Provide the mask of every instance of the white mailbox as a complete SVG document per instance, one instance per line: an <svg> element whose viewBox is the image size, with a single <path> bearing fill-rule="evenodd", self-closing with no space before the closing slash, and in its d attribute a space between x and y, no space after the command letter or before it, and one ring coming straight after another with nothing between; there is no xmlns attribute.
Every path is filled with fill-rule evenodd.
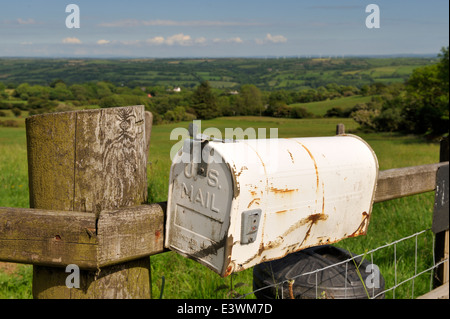
<svg viewBox="0 0 450 319"><path fill-rule="evenodd" d="M246 269L262 262L281 258L290 253L313 246L334 243L342 239L366 234L369 223L378 174L378 164L376 156L368 144L360 138L352 135L341 135L332 137L278 139L263 139L230 141L186 140L183 147L174 158L171 169L167 211L166 247L207 266L222 276Z"/></svg>

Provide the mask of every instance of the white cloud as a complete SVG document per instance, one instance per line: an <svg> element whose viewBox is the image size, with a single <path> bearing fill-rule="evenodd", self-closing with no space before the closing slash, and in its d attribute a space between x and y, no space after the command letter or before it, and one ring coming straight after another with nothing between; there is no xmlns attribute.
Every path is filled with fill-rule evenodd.
<svg viewBox="0 0 450 319"><path fill-rule="evenodd" d="M111 41L102 39L100 40L98 40L97 43L99 45L103 45L111 43Z"/></svg>
<svg viewBox="0 0 450 319"><path fill-rule="evenodd" d="M269 33L266 35L266 39L268 42L277 43L283 43L287 42L287 38L281 35L273 36Z"/></svg>
<svg viewBox="0 0 450 319"><path fill-rule="evenodd" d="M165 40L164 37L158 36L155 37L150 39L147 39L146 41L147 43L155 45L159 45L164 44Z"/></svg>
<svg viewBox="0 0 450 319"><path fill-rule="evenodd" d="M269 33L267 33L266 37L263 39L255 39L255 43L263 45L261 44L274 43L283 43L287 42L287 38L281 35L278 35L274 36Z"/></svg>
<svg viewBox="0 0 450 319"><path fill-rule="evenodd" d="M213 39L213 42L216 43L232 43L239 44L245 42L239 37L235 37L233 38L225 39L217 38Z"/></svg>
<svg viewBox="0 0 450 319"><path fill-rule="evenodd" d="M31 19L24 20L20 18L18 18L17 21L19 24L24 25L36 24L36 21L35 20L30 18Z"/></svg>
<svg viewBox="0 0 450 319"><path fill-rule="evenodd" d="M192 44L192 40L191 36L182 34L181 32L180 34L178 34L168 37L165 42L168 45L173 45L175 44L183 46L187 46Z"/></svg>
<svg viewBox="0 0 450 319"><path fill-rule="evenodd" d="M41 22L37 22L37 21L31 18L26 19L18 18L17 19L11 20L0 20L0 25L13 26L21 26L34 25L38 25L42 24Z"/></svg>
<svg viewBox="0 0 450 319"><path fill-rule="evenodd" d="M139 40L128 40L126 41L120 41L121 44L126 45L138 45L142 42Z"/></svg>
<svg viewBox="0 0 450 319"><path fill-rule="evenodd" d="M235 37L227 39L223 39L219 38L209 39L203 36L195 38L189 35L182 33L178 33L167 37L161 36L155 36L151 38L144 40L129 40L123 41L111 40L99 40L96 42L98 45L113 44L119 44L127 46L140 46L144 45L159 46L165 45L166 46L205 46L212 43L235 44L240 44L245 42L239 37ZM74 38L66 38L64 43L82 43L77 41L78 39Z"/></svg>
<svg viewBox="0 0 450 319"><path fill-rule="evenodd" d="M165 38L161 36L157 36L146 40L145 42L148 44L153 45L167 45L172 46L176 45L185 46L191 46L195 44L200 45L205 44L208 40L204 37L193 39L190 35L186 35L182 33L179 33Z"/></svg>
<svg viewBox="0 0 450 319"><path fill-rule="evenodd" d="M61 41L65 44L80 44L82 43L80 39L73 37L69 37L65 38Z"/></svg>
<svg viewBox="0 0 450 319"><path fill-rule="evenodd" d="M222 27L231 26L229 27L238 26L262 26L262 23L250 22L226 21L199 20L184 21L168 20L146 20L127 19L110 22L99 23L99 26L104 27L127 27L150 26L168 26L191 27Z"/></svg>
<svg viewBox="0 0 450 319"><path fill-rule="evenodd" d="M201 37L194 40L195 44L199 44L202 45L206 43L207 41L207 39L205 37Z"/></svg>

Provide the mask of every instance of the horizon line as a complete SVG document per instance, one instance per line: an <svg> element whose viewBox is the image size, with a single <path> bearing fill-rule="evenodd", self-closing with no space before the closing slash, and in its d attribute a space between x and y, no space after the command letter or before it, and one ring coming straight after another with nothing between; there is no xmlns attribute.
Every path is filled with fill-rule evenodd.
<svg viewBox="0 0 450 319"><path fill-rule="evenodd" d="M438 57L439 52L435 53L403 53L381 54L321 54L279 55L245 55L241 56L237 55L223 56L169 56L165 57L159 56L111 56L107 55L89 56L75 56L65 55L43 56L0 56L0 59L79 59L162 59L228 59L232 58L241 59L309 59L313 58L332 59L359 58L382 57L388 57L392 58L397 57Z"/></svg>

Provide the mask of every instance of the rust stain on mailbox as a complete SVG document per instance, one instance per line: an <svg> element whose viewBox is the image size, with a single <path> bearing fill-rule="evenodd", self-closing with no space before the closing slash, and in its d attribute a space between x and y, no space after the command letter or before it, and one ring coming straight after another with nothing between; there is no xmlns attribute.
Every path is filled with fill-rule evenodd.
<svg viewBox="0 0 450 319"><path fill-rule="evenodd" d="M270 191L274 193L279 194L285 195L286 194L290 194L294 192L298 192L298 189L280 189L273 187L272 188L271 186Z"/></svg>
<svg viewBox="0 0 450 319"><path fill-rule="evenodd" d="M312 160L313 162L316 174L317 190L319 189L319 172L317 164L315 159L313 155L310 151L305 145L298 141L295 141L299 144L304 148Z"/></svg>
<svg viewBox="0 0 450 319"><path fill-rule="evenodd" d="M292 163L295 164L294 158L292 154L289 150L286 151L289 153Z"/></svg>
<svg viewBox="0 0 450 319"><path fill-rule="evenodd" d="M281 258L290 253L313 246L337 242L345 238L364 235L368 228L378 173L378 164L376 156L368 144L358 137L349 135L330 137L231 141L211 141L202 144L205 154L214 154L214 159L204 159L202 174L197 174L199 164L191 161L184 162L180 160L185 150L180 151L173 161L170 177L165 246L208 267L222 276L246 269L265 261ZM191 149L195 148L195 141L191 140Z"/></svg>
<svg viewBox="0 0 450 319"><path fill-rule="evenodd" d="M365 234L367 228L366 225L368 224L369 214L368 216L367 212L363 212L362 215L362 219L361 223L357 229L350 235L347 237L354 237L359 236Z"/></svg>
<svg viewBox="0 0 450 319"><path fill-rule="evenodd" d="M261 199L259 198L255 198L248 204L247 208L249 208L254 204L260 205L259 204L261 203L257 202Z"/></svg>

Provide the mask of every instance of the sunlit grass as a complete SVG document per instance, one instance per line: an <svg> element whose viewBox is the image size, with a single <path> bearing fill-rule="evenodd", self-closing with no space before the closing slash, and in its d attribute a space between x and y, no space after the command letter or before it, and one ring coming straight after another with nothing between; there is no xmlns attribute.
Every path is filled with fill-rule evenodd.
<svg viewBox="0 0 450 319"><path fill-rule="evenodd" d="M234 292L242 294L252 292L252 268L223 279L204 266L171 252L151 256L153 298L158 298L161 292L163 275L165 280L163 298L231 298ZM338 246L348 249L355 255L431 227L434 194L429 193L391 201L374 205L370 226L367 236L348 239L340 242ZM28 207L28 179L25 128L0 128L0 207ZM393 168L436 163L439 159L439 144L429 143L415 136L401 136L394 134L372 134L360 134L372 147L376 153L382 170ZM351 119L307 119L303 120L251 117L238 117L236 118L222 118L202 122L202 128L215 127L224 132L226 128L278 128L278 137L331 136L335 134L336 123L345 123L347 131L355 131L357 124ZM170 140L170 132L177 127L188 128L188 122L153 126L148 171L149 202L166 202L169 178L171 148L180 140ZM31 298L31 266L23 266L24 272L20 280L12 275L4 275L0 269L0 298ZM415 263L414 257L415 241L397 246L397 262L398 282L413 275ZM374 254L374 263L378 265L386 282L386 288L394 284L394 265L392 249L387 249ZM432 235L419 236L418 251L419 259L417 268L420 270L429 267L432 262ZM414 297L427 292L429 288L429 274L414 281ZM396 290L395 298L410 298L412 293L412 282ZM392 293L388 293L386 298L392 298Z"/></svg>

